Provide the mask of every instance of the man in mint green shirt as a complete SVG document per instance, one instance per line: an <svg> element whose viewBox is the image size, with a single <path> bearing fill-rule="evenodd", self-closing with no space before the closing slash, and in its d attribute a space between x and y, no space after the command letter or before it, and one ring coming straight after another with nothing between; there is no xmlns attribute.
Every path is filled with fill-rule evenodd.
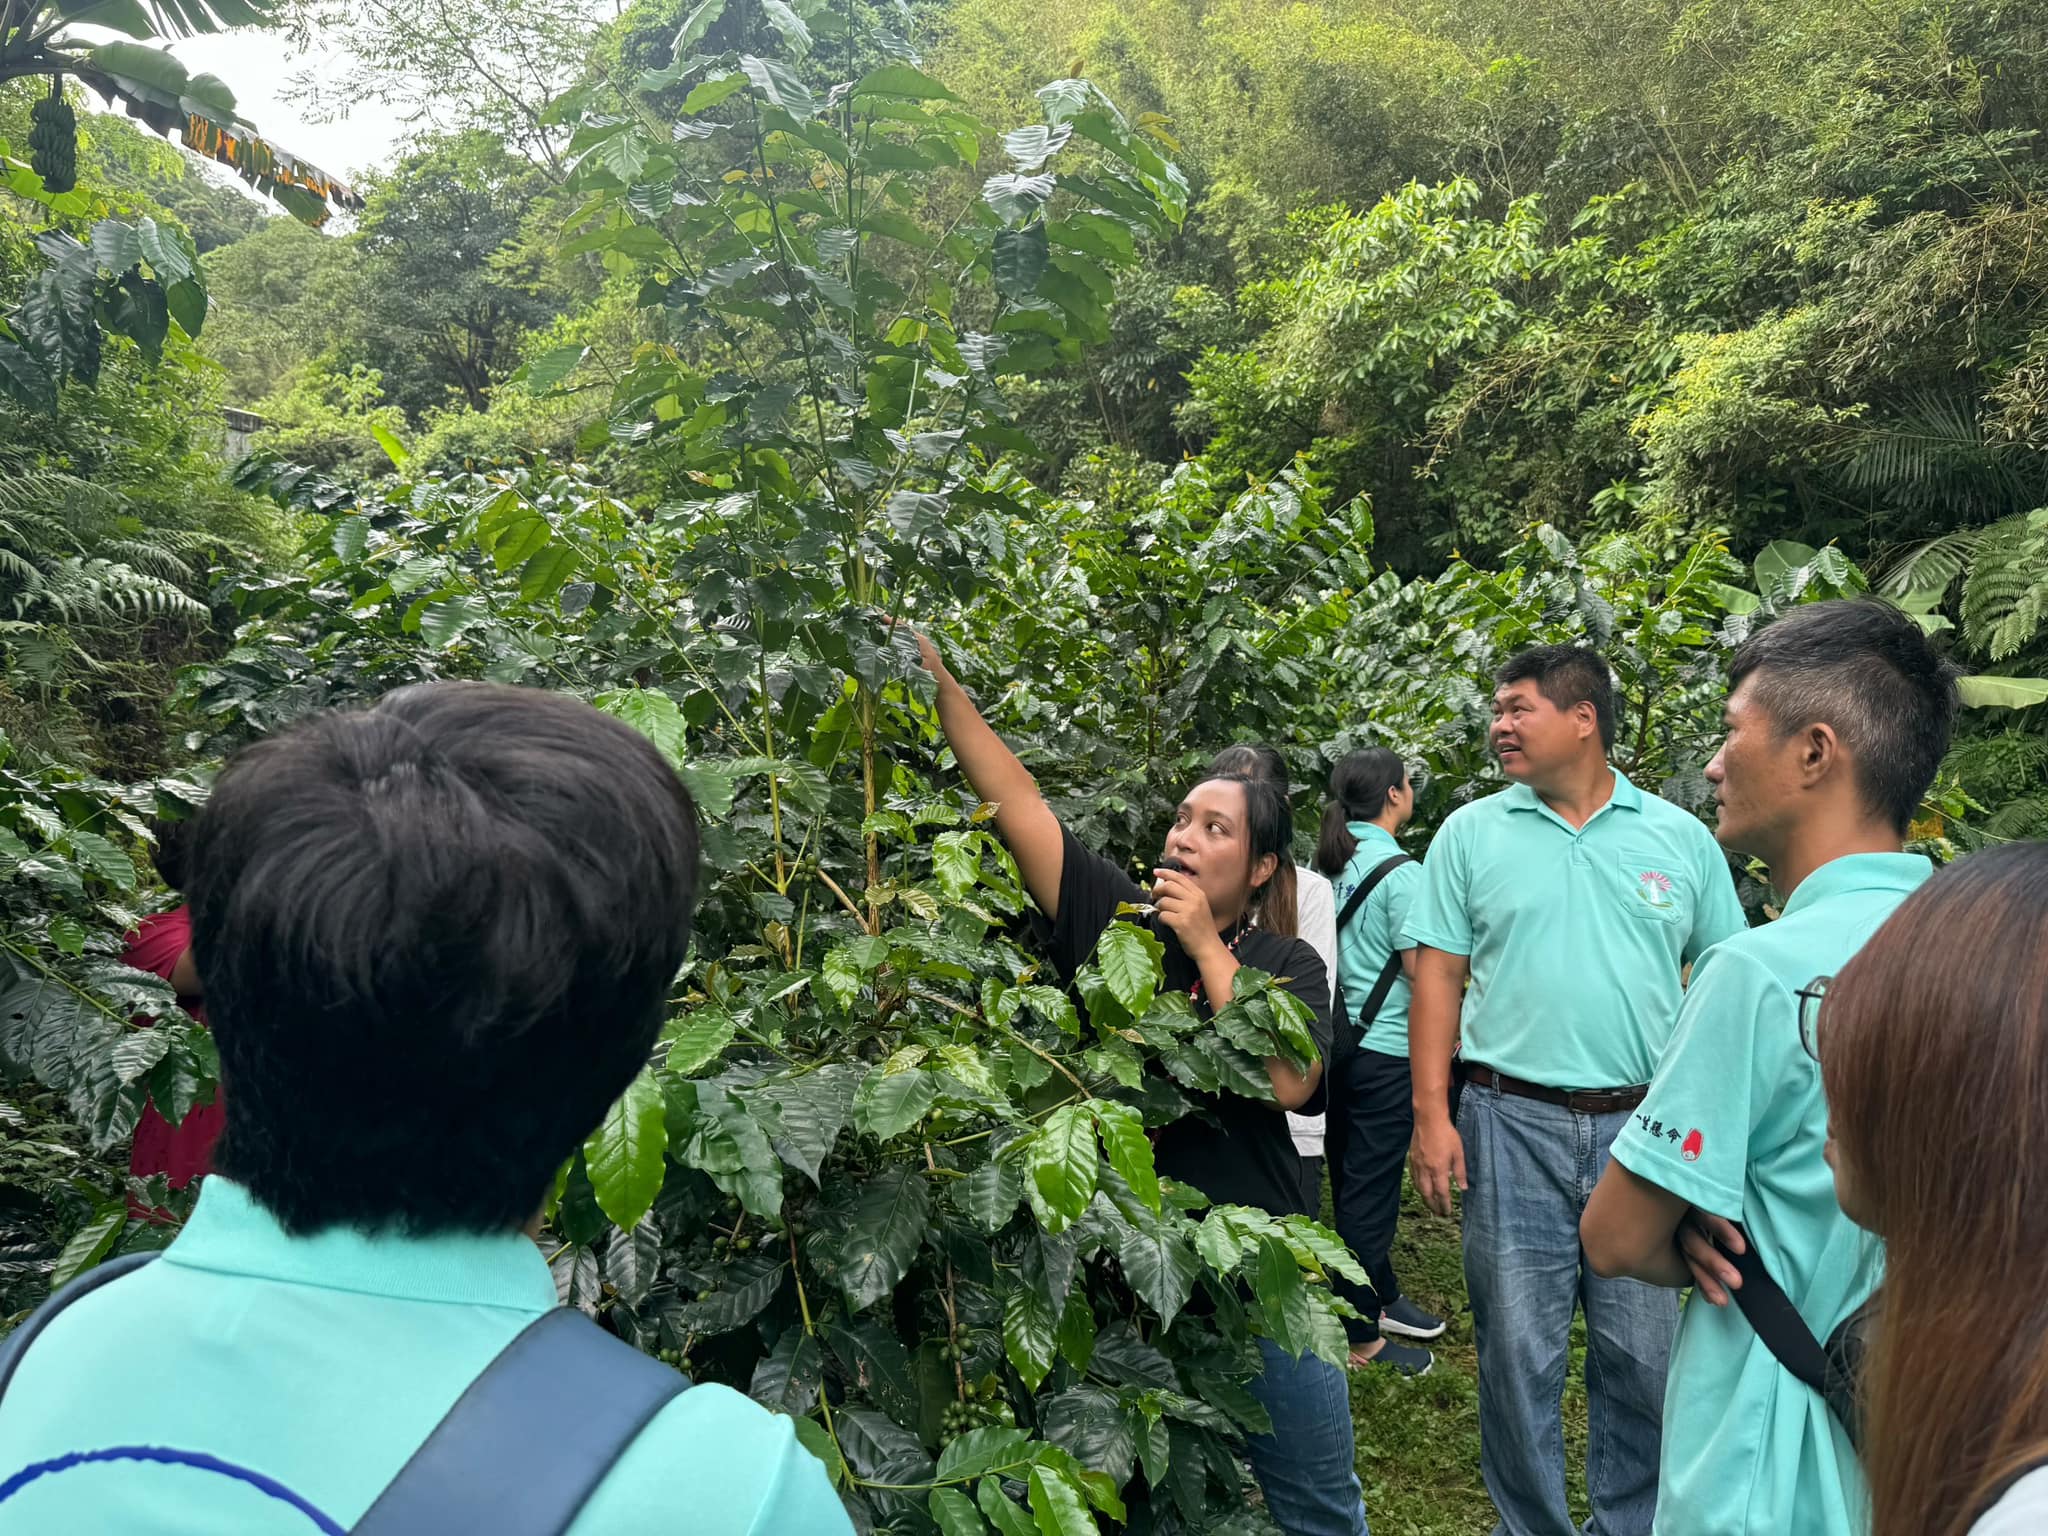
<svg viewBox="0 0 2048 1536"><path fill-rule="evenodd" d="M1513 787L1453 812L1434 838L1404 937L1419 948L1409 1020L1416 1184L1425 1201L1449 1215L1453 1187L1463 1187L1463 1254L1478 1351L1482 1473L1505 1536L1575 1536L1567 1489L1561 1401L1575 1311L1583 1309L1587 1328L1588 1488L1594 1536L1647 1536L1653 1517L1666 1366L1677 1319L1675 1296L1633 1280L1607 1280L1584 1265L1578 1223L1613 1139L1641 1099L1678 1012L1685 966L1745 924L1726 859L1696 816L1636 786L1610 765L1615 708L1607 663L1583 648L1546 645L1514 657L1498 676L1491 742ZM1455 1126L1446 1094L1453 1042L1461 1036L1466 1083Z"/></svg>
<svg viewBox="0 0 2048 1536"><path fill-rule="evenodd" d="M1711 945L1743 929L1745 919L1727 862L1707 828L1691 813L1642 789L1603 762L1607 794L1579 826L1525 782L1455 811L1438 831L1427 853L1424 882L1407 919L1407 940L1467 960L1470 985L1458 1017L1465 1058L1496 1072L1552 1088L1576 1090L1646 1084L1669 1037L1683 993L1684 969Z"/></svg>
<svg viewBox="0 0 2048 1536"><path fill-rule="evenodd" d="M1730 1243L1749 1243L1817 1339L1824 1340L1875 1288L1882 1266L1877 1244L1840 1211L1824 1153L1828 1119L1816 1065L1802 1041L1802 995L1815 996L1932 869L1925 857L1900 853L1901 840L1946 750L1956 703L1953 675L1912 621L1884 604L1855 600L1802 607L1759 632L1735 657L1725 718L1728 736L1706 774L1716 790L1721 843L1763 859L1786 903L1777 921L1726 940L1702 958L1647 1097L1613 1145L1613 1160L1589 1203L1581 1231L1588 1258L1601 1272L1679 1288L1696 1279L1678 1244L1682 1233L1706 1266L1682 1322L1669 1374L1656 1527L1659 1536L1851 1536L1868 1523L1856 1454L1822 1398L1779 1364L1726 1294L1734 1274L1699 1233L1708 1222Z"/></svg>
<svg viewBox="0 0 2048 1536"><path fill-rule="evenodd" d="M652 743L616 720L561 694L444 682L394 692L368 711L324 714L235 755L200 818L191 851L194 950L222 1063L224 1128L194 1214L160 1258L77 1299L22 1350L0 1406L0 1536L338 1533L353 1527L495 1357L558 1302L548 1263L529 1234L555 1174L648 1061L689 939L699 839L691 799ZM820 1463L795 1440L792 1423L722 1386L700 1385L668 1400L630 1441L574 1517L576 1536L748 1536L852 1529ZM530 1470L511 1457L493 1475L514 1485Z"/></svg>

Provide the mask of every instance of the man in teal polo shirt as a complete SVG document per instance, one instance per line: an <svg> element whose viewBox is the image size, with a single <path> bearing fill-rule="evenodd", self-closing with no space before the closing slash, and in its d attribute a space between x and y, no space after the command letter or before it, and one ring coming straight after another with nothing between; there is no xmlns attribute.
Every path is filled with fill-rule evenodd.
<svg viewBox="0 0 2048 1536"><path fill-rule="evenodd" d="M527 1232L558 1169L648 1060L690 935L698 840L691 799L651 743L616 720L565 696L482 684L442 683L397 691L366 712L325 714L235 756L198 821L191 859L194 950L228 1087L224 1129L194 1214L161 1258L76 1300L23 1351L0 1408L0 1534L72 1533L333 1533L352 1528L499 1351L557 1303L548 1263ZM851 1532L823 1469L779 1418L727 1388L702 1384L669 1401L633 1439L574 1519L577 1536ZM527 1469L511 1459L496 1474L515 1485Z"/></svg>
<svg viewBox="0 0 2048 1536"><path fill-rule="evenodd" d="M1947 749L1957 699L1952 672L1911 620L1885 604L1867 600L1815 603L1763 628L1735 657L1725 718L1728 736L1706 775L1716 788L1721 843L1764 860L1786 904L1778 920L1723 942L1701 960L1647 1098L1621 1134L1582 1223L1586 1253L1599 1271L1678 1288L1695 1280L1675 1241L1690 1214L1737 1224L1816 1338L1823 1340L1872 1292L1882 1267L1878 1244L1841 1212L1824 1154L1828 1118L1816 1065L1801 1044L1801 994L1814 996L1932 870L1926 858L1900 852L1901 841ZM1685 1311L1668 1377L1657 1536L1849 1536L1868 1525L1863 1482L1854 1451L1821 1397L1780 1366L1710 1271Z"/></svg>
<svg viewBox="0 0 2048 1536"><path fill-rule="evenodd" d="M1615 718L1607 664L1585 648L1548 645L1515 656L1498 675L1491 742L1513 787L1454 812L1434 839L1404 937L1419 948L1410 1017L1415 1181L1426 1202L1449 1215L1453 1185L1463 1190L1464 1261L1478 1347L1482 1472L1506 1536L1571 1536L1560 1403L1576 1306L1587 1316L1588 1484L1594 1536L1645 1536L1652 1526L1665 1375L1676 1319L1676 1297L1635 1280L1605 1280L1584 1265L1578 1223L1613 1139L1640 1101L1678 1012L1685 966L1746 925L1725 857L1697 818L1636 786L1608 765ZM1455 1127L1447 1104L1452 1049L1461 1034L1467 1084Z"/></svg>

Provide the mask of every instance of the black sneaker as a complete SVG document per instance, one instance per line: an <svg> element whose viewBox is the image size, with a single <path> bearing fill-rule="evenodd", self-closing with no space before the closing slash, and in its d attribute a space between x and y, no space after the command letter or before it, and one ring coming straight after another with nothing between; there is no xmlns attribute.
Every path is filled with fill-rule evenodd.
<svg viewBox="0 0 2048 1536"><path fill-rule="evenodd" d="M1408 1377L1420 1377L1430 1374L1435 1361L1432 1352L1426 1349L1401 1343L1391 1338L1384 1338L1378 1352L1367 1361L1360 1362L1353 1358L1352 1369L1390 1369Z"/></svg>
<svg viewBox="0 0 2048 1536"><path fill-rule="evenodd" d="M1444 1320L1426 1312L1404 1296L1397 1296L1384 1310L1378 1324L1383 1334L1424 1341L1432 1341L1442 1336L1447 1326Z"/></svg>

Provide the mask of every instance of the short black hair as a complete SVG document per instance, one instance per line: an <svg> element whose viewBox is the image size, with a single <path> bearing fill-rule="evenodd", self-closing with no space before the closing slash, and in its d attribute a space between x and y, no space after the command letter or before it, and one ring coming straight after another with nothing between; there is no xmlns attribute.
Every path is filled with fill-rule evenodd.
<svg viewBox="0 0 2048 1536"><path fill-rule="evenodd" d="M1607 663L1597 652L1583 646L1556 644L1528 648L1514 655L1496 674L1497 687L1527 680L1535 681L1544 697L1558 710L1569 710L1580 703L1592 704L1603 749L1611 752L1615 738L1615 714L1611 673Z"/></svg>
<svg viewBox="0 0 2048 1536"><path fill-rule="evenodd" d="M688 942L699 855L695 808L674 771L644 735L566 695L482 683L440 682L399 689L363 712L326 712L239 752L225 767L195 829L191 895L195 953L221 1058L224 1128L213 1159L295 1234L339 1224L422 1233L513 1229L533 1214L551 1177L647 1061Z"/></svg>
<svg viewBox="0 0 2048 1536"><path fill-rule="evenodd" d="M1730 692L1754 678L1753 697L1782 735L1826 722L1849 752L1865 800L1904 836L1948 749L1959 701L1956 680L1960 670L1938 653L1918 624L1894 605L1875 597L1823 601L1798 607L1753 634L1736 653L1730 668Z"/></svg>

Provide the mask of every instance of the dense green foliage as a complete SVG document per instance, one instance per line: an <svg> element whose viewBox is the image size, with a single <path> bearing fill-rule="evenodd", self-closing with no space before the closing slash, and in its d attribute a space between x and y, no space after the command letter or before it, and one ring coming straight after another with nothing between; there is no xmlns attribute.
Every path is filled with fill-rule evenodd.
<svg viewBox="0 0 2048 1536"><path fill-rule="evenodd" d="M298 24L356 38L364 91L434 109L346 232L321 234L198 193L174 153L122 123L83 119L78 188L57 197L10 159L0 205L0 357L42 359L35 391L0 416L0 1141L13 1187L0 1214L0 1314L18 1314L51 1279L168 1232L129 1221L117 1158L147 1094L173 1118L215 1091L208 1038L116 956L146 894L147 817L189 813L221 753L310 711L427 678L482 677L571 691L634 723L679 766L707 817L703 931L654 1061L560 1176L548 1234L561 1293L638 1343L794 1415L866 1525L953 1532L1246 1528L1230 1437L1259 1419L1242 1387L1252 1335L1337 1354L1334 1238L1160 1184L1145 1134L1215 1088L1270 1095L1256 1058L1303 1048L1289 1003L1251 983L1211 1031L1157 987L1157 951L1137 929L1113 928L1074 999L1051 983L1011 864L951 769L901 617L930 630L1074 831L1119 859L1151 854L1186 778L1227 740L1273 740L1307 782L1356 744L1397 746L1423 779L1423 826L1498 782L1483 745L1492 668L1531 641L1582 638L1611 658L1622 688L1621 767L1702 814L1729 647L1787 604L1879 586L1975 667L1969 723L1913 835L1938 858L2048 829L2048 556L2032 235L2043 176L2029 6L1622 6L1596 18L1472 0L1276 7L957 0L923 7L648 0L589 30L522 2L433 39L410 0L381 0L371 21L300 6ZM264 414L258 455L230 485L218 445L223 401ZM0 93L0 140L25 136L30 92Z"/></svg>

